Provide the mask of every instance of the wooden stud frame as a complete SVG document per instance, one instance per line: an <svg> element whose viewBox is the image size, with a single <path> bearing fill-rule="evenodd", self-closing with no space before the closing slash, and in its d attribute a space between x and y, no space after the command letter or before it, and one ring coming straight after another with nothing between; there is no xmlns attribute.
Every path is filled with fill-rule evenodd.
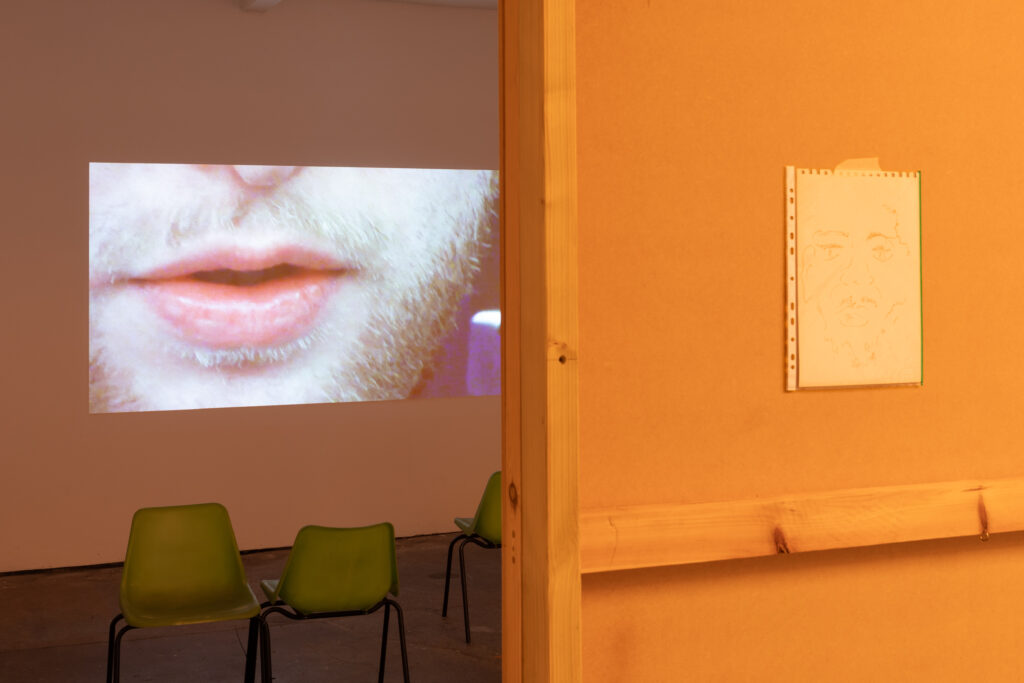
<svg viewBox="0 0 1024 683"><path fill-rule="evenodd" d="M501 83L503 350L503 647L502 670L505 683L581 681L580 632L581 572L599 572L978 534L985 541L990 533L1024 530L1024 478L880 487L720 503L635 506L578 511L577 321L575 73L574 0L501 0L499 4Z"/></svg>
<svg viewBox="0 0 1024 683"><path fill-rule="evenodd" d="M797 552L971 535L987 540L990 533L1024 530L1024 478L864 488L774 498L692 504L646 505L579 511L578 505L577 233L574 0L499 0L501 123L503 358L503 531L502 670L505 683L576 683L581 680L580 633L581 574Z"/></svg>
<svg viewBox="0 0 1024 683"><path fill-rule="evenodd" d="M986 541L991 533L1024 530L1024 478L983 481L972 480L830 491L819 494L697 504L636 506L587 510L581 513L581 565L584 573L703 562L785 553L876 545L919 540L976 535Z"/></svg>
<svg viewBox="0 0 1024 683"><path fill-rule="evenodd" d="M502 672L505 683L576 683L581 680L580 609L581 581L578 544L577 295L577 231L575 95L575 17L573 0L505 0L499 3L501 83L501 172L503 341L502 414L503 447Z"/></svg>

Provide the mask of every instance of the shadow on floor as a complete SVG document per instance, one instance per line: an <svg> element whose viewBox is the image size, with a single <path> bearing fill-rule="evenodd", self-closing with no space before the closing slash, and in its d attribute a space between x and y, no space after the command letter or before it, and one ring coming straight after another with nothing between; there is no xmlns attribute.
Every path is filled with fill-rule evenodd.
<svg viewBox="0 0 1024 683"><path fill-rule="evenodd" d="M117 613L120 567L66 570L0 577L0 600L4 613L0 626L0 680L9 683L67 683L104 681L107 631L111 618ZM467 546L466 555L473 643L464 643L457 556L454 562L448 618L441 617L446 551L453 534L401 538L396 541L400 586L399 602L405 613L411 680L415 683L500 683L500 553ZM383 610L369 616L295 623L277 615L269 617L275 680L280 683L311 683L345 681L376 682ZM121 681L236 683L242 680L247 621L183 627L135 630L124 636ZM259 580L279 577L287 555L286 549L242 555L247 578L259 598ZM401 659L394 619L389 640L386 681L401 681Z"/></svg>

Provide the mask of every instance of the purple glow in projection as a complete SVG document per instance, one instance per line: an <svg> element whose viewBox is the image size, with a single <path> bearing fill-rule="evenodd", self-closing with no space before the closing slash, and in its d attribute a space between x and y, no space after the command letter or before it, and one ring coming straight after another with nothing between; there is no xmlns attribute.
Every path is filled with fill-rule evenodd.
<svg viewBox="0 0 1024 683"><path fill-rule="evenodd" d="M145 411L498 394L500 390L500 316L498 312L497 172L486 170L387 169L277 166L94 163L89 166L90 413Z"/></svg>

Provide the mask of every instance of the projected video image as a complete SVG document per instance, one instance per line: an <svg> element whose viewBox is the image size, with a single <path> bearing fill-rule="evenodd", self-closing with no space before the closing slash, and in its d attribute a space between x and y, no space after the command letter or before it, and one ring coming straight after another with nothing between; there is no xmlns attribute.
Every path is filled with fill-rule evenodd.
<svg viewBox="0 0 1024 683"><path fill-rule="evenodd" d="M496 171L460 170L94 163L90 164L89 225L90 413L145 411L497 394L500 390Z"/></svg>

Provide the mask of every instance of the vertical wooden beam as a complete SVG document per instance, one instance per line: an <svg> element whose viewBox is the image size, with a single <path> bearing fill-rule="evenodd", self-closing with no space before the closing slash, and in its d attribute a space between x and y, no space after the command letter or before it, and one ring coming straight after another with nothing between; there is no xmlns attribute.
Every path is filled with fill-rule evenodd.
<svg viewBox="0 0 1024 683"><path fill-rule="evenodd" d="M503 681L577 683L580 679L580 577L578 531L577 248L574 0L507 0L501 4L503 273L505 374L503 379L505 503Z"/></svg>
<svg viewBox="0 0 1024 683"><path fill-rule="evenodd" d="M520 293L519 220L519 118L514 87L518 81L518 0L499 0L499 66L501 271L502 347L502 479L503 487L502 522L502 682L507 683L523 683L522 665L522 524L520 492L522 488L521 441Z"/></svg>

